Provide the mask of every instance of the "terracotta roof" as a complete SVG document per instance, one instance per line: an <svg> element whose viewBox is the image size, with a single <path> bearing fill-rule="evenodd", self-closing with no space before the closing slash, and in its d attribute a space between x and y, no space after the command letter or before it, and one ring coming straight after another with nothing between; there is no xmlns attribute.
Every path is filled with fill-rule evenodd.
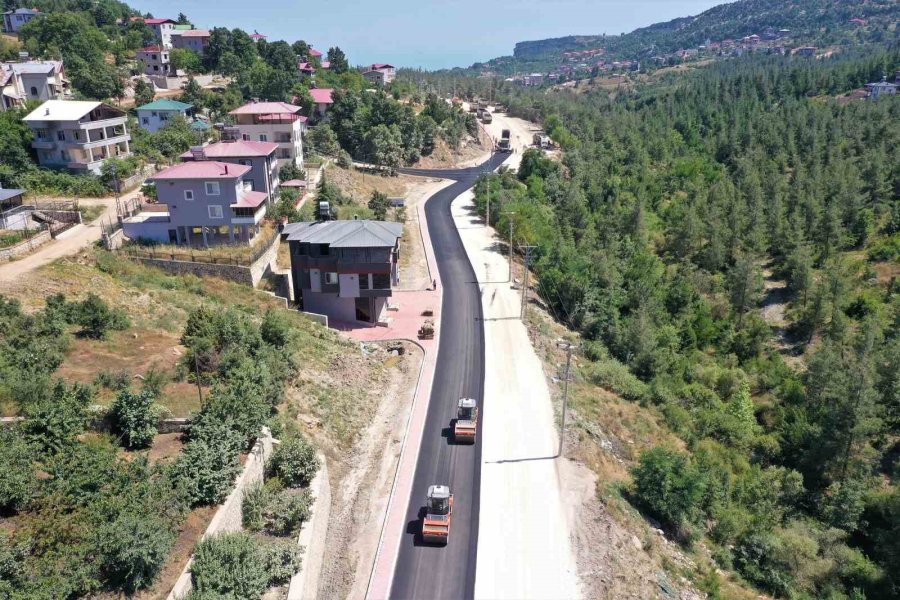
<svg viewBox="0 0 900 600"><path fill-rule="evenodd" d="M313 57L319 57L323 56L323 53L313 48L309 48L309 55Z"/></svg>
<svg viewBox="0 0 900 600"><path fill-rule="evenodd" d="M174 165L148 178L150 180L187 179L236 179L250 171L251 166L230 164L214 161L191 161Z"/></svg>
<svg viewBox="0 0 900 600"><path fill-rule="evenodd" d="M302 109L300 107L283 102L250 102L228 113L233 115L256 114L293 114L298 112Z"/></svg>
<svg viewBox="0 0 900 600"><path fill-rule="evenodd" d="M388 64L384 63L377 63L371 65L371 69L374 70L384 69L389 68L394 68L393 65Z"/></svg>
<svg viewBox="0 0 900 600"><path fill-rule="evenodd" d="M265 202L267 195L265 192L255 191L250 191L242 193L237 202L230 205L233 208L254 208Z"/></svg>
<svg viewBox="0 0 900 600"><path fill-rule="evenodd" d="M147 18L142 20L149 25L154 25L159 24L170 23L175 24L176 22L174 20L166 18Z"/></svg>
<svg viewBox="0 0 900 600"><path fill-rule="evenodd" d="M333 89L329 88L314 88L309 90L311 96L316 104L329 104L333 103Z"/></svg>
<svg viewBox="0 0 900 600"><path fill-rule="evenodd" d="M208 159L223 158L254 157L264 157L274 153L278 147L278 143L266 142L237 140L239 141L233 141L219 142L203 147L204 153ZM193 159L193 153L189 151L181 155L182 159Z"/></svg>

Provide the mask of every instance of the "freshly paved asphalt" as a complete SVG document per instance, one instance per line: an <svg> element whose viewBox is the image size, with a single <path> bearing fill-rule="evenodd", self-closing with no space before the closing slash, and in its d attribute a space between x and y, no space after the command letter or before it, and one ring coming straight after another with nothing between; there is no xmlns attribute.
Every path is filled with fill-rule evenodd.
<svg viewBox="0 0 900 600"><path fill-rule="evenodd" d="M441 170L402 170L404 174L452 179L456 182L433 195L425 205L428 228L441 280L443 302L438 353L433 386L410 498L407 505L406 532L402 541L391 588L391 598L403 600L472 598L474 594L480 493L481 421L476 445L453 445L450 428L459 398L470 397L482 402L484 381L484 337L479 286L451 214L451 202L473 185L483 171L496 169L509 155L498 154L479 166L467 169ZM420 539L421 520L420 512L424 506L427 489L432 484L448 484L455 499L449 543L446 547L425 546Z"/></svg>

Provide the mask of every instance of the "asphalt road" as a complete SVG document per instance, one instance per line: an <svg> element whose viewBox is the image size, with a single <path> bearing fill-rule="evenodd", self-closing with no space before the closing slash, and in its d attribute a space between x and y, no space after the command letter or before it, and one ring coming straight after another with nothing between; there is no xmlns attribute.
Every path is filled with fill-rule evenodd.
<svg viewBox="0 0 900 600"><path fill-rule="evenodd" d="M470 397L482 402L484 381L484 337L479 286L451 214L450 205L456 197L471 187L486 169L496 169L509 155L499 153L481 165L468 169L443 170L402 170L406 174L453 179L457 182L437 192L427 201L425 208L434 254L441 277L443 297L440 338L433 387L411 493L407 507L406 530L402 541L391 588L391 598L404 600L473 598L474 594L480 489L481 441L481 421L476 445L453 445L450 427L459 397ZM425 546L420 539L421 515L428 487L434 484L449 485L455 500L449 542L446 547Z"/></svg>

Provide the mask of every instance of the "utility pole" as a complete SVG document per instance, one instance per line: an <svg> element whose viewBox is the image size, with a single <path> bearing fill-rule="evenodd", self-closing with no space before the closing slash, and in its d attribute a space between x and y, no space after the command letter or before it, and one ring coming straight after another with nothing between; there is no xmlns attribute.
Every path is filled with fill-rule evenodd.
<svg viewBox="0 0 900 600"><path fill-rule="evenodd" d="M513 282L513 221L511 217L517 213L513 211L508 211L503 213L508 218L509 224L509 236L508 259L509 277L508 275L509 282Z"/></svg>
<svg viewBox="0 0 900 600"><path fill-rule="evenodd" d="M537 248L537 246L531 245L520 246L525 251L524 272L524 279L521 310L520 319L524 320L526 315L528 291L529 279L529 269L531 257L531 253L533 249Z"/></svg>
<svg viewBox="0 0 900 600"><path fill-rule="evenodd" d="M562 421L560 435L557 457L562 457L565 434L567 409L568 385L571 375L571 362L573 350L578 347L568 342L558 342L558 347L565 350L567 354L566 366L564 380L564 390L561 420Z"/></svg>

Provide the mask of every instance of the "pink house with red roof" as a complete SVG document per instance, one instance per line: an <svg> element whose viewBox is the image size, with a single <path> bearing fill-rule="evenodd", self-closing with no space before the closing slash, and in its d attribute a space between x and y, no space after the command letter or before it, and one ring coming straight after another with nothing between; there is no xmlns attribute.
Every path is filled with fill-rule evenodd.
<svg viewBox="0 0 900 600"><path fill-rule="evenodd" d="M236 127L243 141L270 142L277 144L276 156L279 167L291 162L298 167L302 167L303 161L302 135L305 131L307 117L300 115L301 107L282 102L252 101L228 113L234 118Z"/></svg>
<svg viewBox="0 0 900 600"><path fill-rule="evenodd" d="M142 213L124 220L123 229L126 237L203 247L229 243L249 243L259 234L261 222L266 213L266 192L252 190L248 177L250 166L210 160L192 160L165 169L147 179L155 185L159 202L167 206L167 212Z"/></svg>
<svg viewBox="0 0 900 600"><path fill-rule="evenodd" d="M314 103L314 110L317 115L324 116L327 111L334 102L333 99L333 89L329 88L312 88L309 91Z"/></svg>
<svg viewBox="0 0 900 600"><path fill-rule="evenodd" d="M376 63L371 65L369 69L363 72L363 76L370 82L377 85L386 85L392 82L396 76L396 70L393 65L381 63Z"/></svg>
<svg viewBox="0 0 900 600"><path fill-rule="evenodd" d="M201 160L210 160L251 167L251 170L245 178L250 184L252 191L266 192L267 200L270 204L276 200L276 195L280 185L278 162L276 156L278 144L271 142L245 141L238 139L224 139L223 141L195 148L181 155L181 161L186 162Z"/></svg>

